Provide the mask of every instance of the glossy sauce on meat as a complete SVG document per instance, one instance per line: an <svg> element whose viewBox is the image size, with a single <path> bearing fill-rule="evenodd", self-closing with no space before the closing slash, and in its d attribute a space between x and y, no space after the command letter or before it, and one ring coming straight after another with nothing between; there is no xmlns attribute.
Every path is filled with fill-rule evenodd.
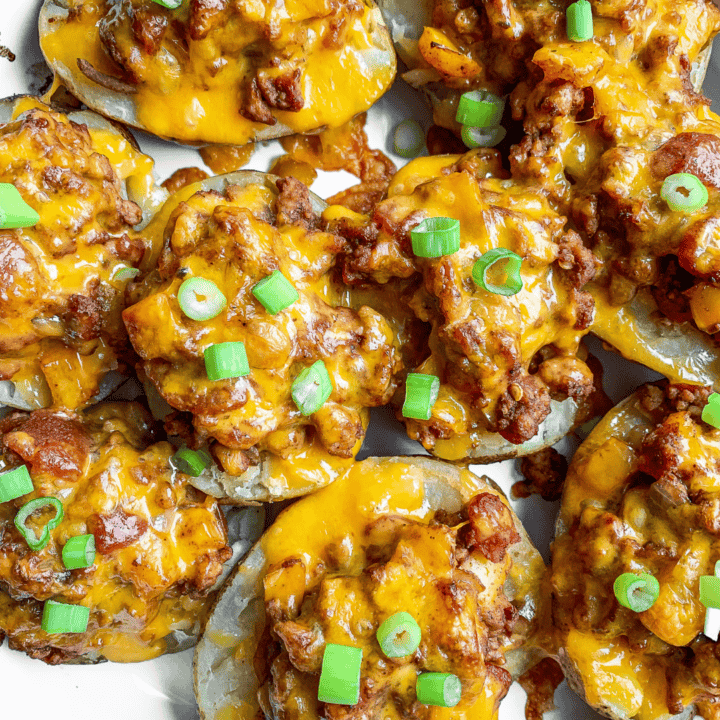
<svg viewBox="0 0 720 720"><path fill-rule="evenodd" d="M192 633L213 598L208 593L232 552L227 545L226 522L215 500L191 487L186 477L173 469L169 462L174 450L166 441L150 446L147 420L139 405L101 404L82 417L58 411L40 410L30 414L15 412L0 422L0 471L26 463L36 491L15 501L0 504L0 629L8 635L10 646L51 664L86 658L129 662L154 658L166 650L166 637L176 630ZM40 496L55 496L63 503L64 519L51 533L50 543L40 551L31 551L12 523L23 503ZM49 635L39 629L43 602L49 599L90 607L90 621L86 633ZM97 553L91 568L68 571L61 561L62 548L70 537L90 533L95 536Z"/></svg>

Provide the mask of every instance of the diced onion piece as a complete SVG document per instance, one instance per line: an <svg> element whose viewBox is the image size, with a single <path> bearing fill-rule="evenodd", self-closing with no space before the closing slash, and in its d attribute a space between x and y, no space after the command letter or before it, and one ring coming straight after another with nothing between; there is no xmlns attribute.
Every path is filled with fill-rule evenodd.
<svg viewBox="0 0 720 720"><path fill-rule="evenodd" d="M720 609L716 608L707 608L705 616L704 633L707 637L716 642L717 642L720 635Z"/></svg>
<svg viewBox="0 0 720 720"><path fill-rule="evenodd" d="M0 229L12 229L32 227L36 225L40 219L38 213L26 203L17 189L12 183L0 183Z"/></svg>
<svg viewBox="0 0 720 720"><path fill-rule="evenodd" d="M616 578L613 588L618 602L625 607L635 612L643 612L649 609L658 599L660 587L657 578L647 573L623 573Z"/></svg>
<svg viewBox="0 0 720 720"><path fill-rule="evenodd" d="M71 537L65 544L62 551L62 560L66 568L71 569L87 568L91 566L94 562L96 554L95 540L94 535L89 534Z"/></svg>
<svg viewBox="0 0 720 720"><path fill-rule="evenodd" d="M425 141L423 130L418 122L412 119L406 119L397 125L394 132L394 149L395 153L404 158L413 158L417 156L423 148Z"/></svg>
<svg viewBox="0 0 720 720"><path fill-rule="evenodd" d="M324 652L318 689L318 698L320 702L344 705L355 705L359 702L361 668L362 664L362 648L327 643Z"/></svg>
<svg viewBox="0 0 720 720"><path fill-rule="evenodd" d="M33 491L34 487L27 467L23 465L0 474L0 503L7 502L16 499Z"/></svg>
<svg viewBox="0 0 720 720"><path fill-rule="evenodd" d="M440 380L437 376L420 373L409 373L406 380L406 393L402 411L403 417L422 420L429 420L432 413L432 408L437 400L440 387Z"/></svg>
<svg viewBox="0 0 720 720"><path fill-rule="evenodd" d="M423 673L417 677L416 694L418 702L428 706L449 707L454 707L459 703L462 693L462 688L460 680L456 675L448 673Z"/></svg>
<svg viewBox="0 0 720 720"><path fill-rule="evenodd" d="M14 524L26 541L31 550L36 551L42 549L48 544L51 530L57 527L64 517L64 511L62 503L56 497L42 497L30 501L24 505L17 514L14 520ZM47 521L42 530L40 536L36 536L33 530L27 527L25 523L28 517L35 511L47 507L52 507L55 511L54 517Z"/></svg>
<svg viewBox="0 0 720 720"><path fill-rule="evenodd" d="M676 173L665 178L661 188L661 197L672 211L681 212L692 212L703 207L708 203L709 195L707 188L695 175L688 173Z"/></svg>
<svg viewBox="0 0 720 720"><path fill-rule="evenodd" d="M89 608L79 605L74 605L48 600L44 605L41 626L42 630L50 634L73 633L84 633L87 629L89 618Z"/></svg>
<svg viewBox="0 0 720 720"><path fill-rule="evenodd" d="M587 0L577 0L568 7L566 13L566 25L567 35L570 40L574 42L582 42L592 39L594 34L592 10L591 3Z"/></svg>
<svg viewBox="0 0 720 720"><path fill-rule="evenodd" d="M224 379L246 376L250 373L250 369L245 347L242 341L213 344L204 351L204 357L207 375L210 380L214 382Z"/></svg>
<svg viewBox="0 0 720 720"><path fill-rule="evenodd" d="M215 283L205 278L199 277L189 277L181 284L178 293L178 301L183 312L186 316L194 320L203 321L216 317L226 306L227 300Z"/></svg>
<svg viewBox="0 0 720 720"><path fill-rule="evenodd" d="M500 143L505 137L507 133L506 128L499 126L488 128L481 128L463 125L461 131L461 137L465 145L470 148L483 147L493 147Z"/></svg>
<svg viewBox="0 0 720 720"><path fill-rule="evenodd" d="M460 247L460 224L457 219L446 217L432 217L422 221L411 230L411 240L413 252L417 257L428 258L435 258L452 254L458 251Z"/></svg>
<svg viewBox="0 0 720 720"><path fill-rule="evenodd" d="M398 612L386 619L380 626L376 634L377 639L383 653L389 658L394 658L407 656L415 652L419 646L421 639L421 629L413 617L408 612Z"/></svg>
<svg viewBox="0 0 720 720"><path fill-rule="evenodd" d="M720 577L716 576L701 576L699 581L700 599L701 604L707 608L720 608Z"/></svg>
<svg viewBox="0 0 720 720"><path fill-rule="evenodd" d="M522 258L515 253L504 248L495 248L483 254L475 263L472 269L472 278L479 287L491 293L506 296L513 296L522 290L523 284L520 273ZM505 262L505 281L501 283L492 283L488 276L494 266L500 262Z"/></svg>
<svg viewBox="0 0 720 720"><path fill-rule="evenodd" d="M189 475L193 477L197 477L208 467L212 464L212 458L208 452L202 449L197 451L184 447L174 454L171 460L173 466L182 473Z"/></svg>
<svg viewBox="0 0 720 720"><path fill-rule="evenodd" d="M303 415L308 416L320 409L330 396L333 389L331 380L323 361L319 360L301 372L294 381L291 387L291 394L294 402Z"/></svg>
<svg viewBox="0 0 720 720"><path fill-rule="evenodd" d="M491 128L499 125L504 111L505 100L486 90L474 90L463 94L460 98L456 115L456 119L460 124L476 128Z"/></svg>

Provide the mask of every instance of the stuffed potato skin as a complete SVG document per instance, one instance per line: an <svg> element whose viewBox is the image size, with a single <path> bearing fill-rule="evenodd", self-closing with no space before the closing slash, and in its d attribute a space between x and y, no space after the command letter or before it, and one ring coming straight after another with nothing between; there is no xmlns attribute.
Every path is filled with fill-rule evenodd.
<svg viewBox="0 0 720 720"><path fill-rule="evenodd" d="M210 592L231 554L224 517L216 501L197 490L169 463L175 449L167 442L153 443L150 419L139 404L100 404L82 416L58 410L39 410L31 413L15 412L0 421L0 462L3 472L25 463L33 481L34 493L0 505L0 629L11 647L50 664L90 662L106 659L127 663L159 656L175 643L173 636L196 636L202 617L214 597ZM47 495L61 499L65 515L44 548L32 552L12 522L24 502ZM39 626L44 601L51 600L90 607L90 620L85 633L47 635ZM94 563L87 569L67 570L62 562L62 549L70 536L93 534L97 550ZM35 529L32 519L26 523Z"/></svg>

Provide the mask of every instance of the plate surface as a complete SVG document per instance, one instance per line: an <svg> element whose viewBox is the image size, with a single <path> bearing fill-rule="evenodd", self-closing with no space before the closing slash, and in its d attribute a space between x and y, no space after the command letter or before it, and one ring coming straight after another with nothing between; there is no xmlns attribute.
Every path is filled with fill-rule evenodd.
<svg viewBox="0 0 720 720"><path fill-rule="evenodd" d="M56 720L129 720L198 720L192 688L192 650L133 665L106 664L84 667L49 667L20 653L9 651L5 645L0 648L0 674L3 691L3 717L52 718ZM37 40L36 19L42 0L19 2L0 0L0 44L16 56L13 63L0 51L0 97L39 91L47 77ZM383 149L400 167L405 161L392 153L392 129L402 119L414 117L427 127L431 117L417 95L399 79L388 94L370 111L367 128L371 147ZM660 377L602 350L599 343L591 341L593 351L605 364L606 390L614 401L620 400L640 384ZM558 505L534 497L512 504L546 560ZM155 158L158 177L163 180L178 168L191 166L204 167L197 151L135 133L143 150ZM556 695L557 710L545 716L546 720L594 720L601 717L585 706L563 683ZM410 452L411 442L395 427L372 433L362 455ZM356 183L355 178L344 172L328 174L321 171L312 191L324 197ZM508 493L513 482L522 479L513 460L477 468L492 477ZM523 720L525 695L516 683L501 706L500 720ZM715 111L720 103L720 53L714 54L705 82L705 93L712 98ZM284 153L278 142L269 142L256 152L247 169L267 170L275 157ZM556 446L567 455L575 448L568 439ZM384 423L388 413L375 412L373 422Z"/></svg>

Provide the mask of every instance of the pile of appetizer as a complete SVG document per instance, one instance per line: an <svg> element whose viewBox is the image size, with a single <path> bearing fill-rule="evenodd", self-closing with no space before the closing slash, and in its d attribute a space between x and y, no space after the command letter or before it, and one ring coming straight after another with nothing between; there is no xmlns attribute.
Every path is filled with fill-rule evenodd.
<svg viewBox="0 0 720 720"><path fill-rule="evenodd" d="M45 95L0 100L0 641L46 663L138 662L195 645L195 692L202 720L494 719L514 679L527 690L527 719L541 718L563 677L591 707L614 719L720 718L720 171L720 124L701 88L720 14L712 1L486 0L233 0L45 0L38 19L40 46L54 79ZM468 467L518 457L527 480L513 491L562 501L548 568L497 483ZM399 72L432 106L432 126L399 116L391 139L404 167L368 146L364 114L389 88ZM625 358L663 375L612 408L602 388L602 367L583 340L592 333ZM208 169L182 168L161 184L128 127L197 148ZM356 458L381 407L403 428L415 456ZM309 190L319 171L348 170L360 183L324 199ZM267 173L250 170L254 144L277 137L285 151ZM569 436L585 438L568 465L552 445Z"/></svg>

